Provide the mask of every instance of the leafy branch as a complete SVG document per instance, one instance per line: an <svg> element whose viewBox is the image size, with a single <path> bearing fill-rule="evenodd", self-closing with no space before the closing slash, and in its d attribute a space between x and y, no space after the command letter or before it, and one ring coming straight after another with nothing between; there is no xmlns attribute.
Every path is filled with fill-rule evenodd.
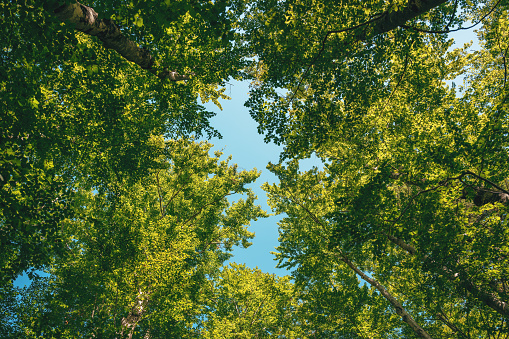
<svg viewBox="0 0 509 339"><path fill-rule="evenodd" d="M406 7L403 8L399 11L385 12L367 21L354 26L337 30L328 30L321 42L321 48L306 68L296 87L298 89L309 72L325 49L328 38L332 35L356 30L371 25L371 27L355 32L352 37L352 41L365 41L377 35L385 33L397 28L398 27L404 27L404 23L422 14L427 12L431 9L448 1L446 0L411 0ZM290 104L295 97L295 91L290 100Z"/></svg>
<svg viewBox="0 0 509 339"><path fill-rule="evenodd" d="M473 25L466 27L460 27L456 29L451 30L449 29L449 25L451 24L453 17L451 17L451 19L447 25L446 26L445 30L430 30L418 28L413 26L401 25L399 26L406 29L409 29L420 32L434 34L441 34L454 32L464 30L468 30L475 27L476 26L480 23L488 16L492 13L501 2L503 0L498 0L496 4L492 7L490 11L487 13ZM456 11L457 4L456 0L454 12Z"/></svg>
<svg viewBox="0 0 509 339"><path fill-rule="evenodd" d="M98 13L92 8L76 2L70 3L55 2L51 11L53 15L61 21L73 24L76 30L91 36L95 36L102 42L104 47L114 50L127 60L133 62L142 68L147 70L162 80L168 79L174 81L189 80L191 76L179 74L177 71L172 71L165 68L159 71L155 66L154 59L148 50L140 47L133 41L128 38L123 34L118 25L111 19L102 19L98 20Z"/></svg>

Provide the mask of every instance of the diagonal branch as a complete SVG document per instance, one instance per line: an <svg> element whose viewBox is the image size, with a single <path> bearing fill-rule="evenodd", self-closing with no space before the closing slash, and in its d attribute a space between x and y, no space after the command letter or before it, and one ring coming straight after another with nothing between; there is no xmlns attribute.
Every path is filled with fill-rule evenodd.
<svg viewBox="0 0 509 339"><path fill-rule="evenodd" d="M160 219L164 218L166 213L165 214L166 207L165 209L166 205L163 209L163 199L161 191L161 187L159 179L159 172L160 171L156 172L156 176L157 188L159 200L160 213L161 215Z"/></svg>
<svg viewBox="0 0 509 339"><path fill-rule="evenodd" d="M506 190L499 186L493 182L481 176L476 174L471 171L467 170L468 171L464 171L461 176L468 175L472 175L481 180L487 183L496 188L502 192L509 195L509 191Z"/></svg>
<svg viewBox="0 0 509 339"><path fill-rule="evenodd" d="M321 48L306 68L297 85L296 88L299 89L304 79L307 75L325 49L328 38L333 34L354 31L348 42L357 41L365 41L380 34L386 33L400 27L404 27L406 22L415 18L448 1L449 0L409 0L407 6L398 11L387 11L367 21L352 27L327 31L321 43ZM290 102L293 102L295 94L291 97Z"/></svg>
<svg viewBox="0 0 509 339"><path fill-rule="evenodd" d="M454 324L450 322L446 315L442 313L442 311L436 313L437 317L456 334L456 333L460 335L464 338L469 338L471 337L466 334L458 327Z"/></svg>
<svg viewBox="0 0 509 339"><path fill-rule="evenodd" d="M175 71L169 71L165 69L161 71L156 70L154 66L154 59L148 50L140 47L133 41L129 39L123 34L118 26L111 19L102 19L98 20L98 14L93 8L83 5L76 1L72 3L58 2L57 1L50 12L61 21L73 24L75 25L75 29L91 36L96 36L103 44L104 48L109 48L114 50L127 60L132 62L147 70L161 79L168 79L172 81L189 80L189 75L182 75Z"/></svg>
<svg viewBox="0 0 509 339"><path fill-rule="evenodd" d="M488 16L492 13L501 2L503 0L498 0L496 4L491 8L491 10L475 23L470 26L466 27L460 27L456 29L451 30L449 29L449 25L451 24L453 17L452 17L444 30L431 30L423 29L411 26L404 25L400 25L402 28L409 29L420 32L434 34L441 34L459 31L462 30L468 30L476 26L480 23ZM456 10L457 4L457 0L455 4L454 13Z"/></svg>
<svg viewBox="0 0 509 339"><path fill-rule="evenodd" d="M336 255L340 260L344 262L357 274L380 292L389 302L395 309L397 314L401 317L404 322L408 324L418 337L425 339L433 339L413 318L404 308L393 295L389 293L386 288L377 281L368 276L352 263L346 255L338 248L339 254ZM318 217L296 199L292 197L291 200L297 203L302 208L303 208L313 221L325 229L325 227Z"/></svg>
<svg viewBox="0 0 509 339"><path fill-rule="evenodd" d="M407 6L398 11L393 11L382 14L376 22L367 29L355 32L355 40L362 41L366 40L380 34L388 32L404 25L408 21L413 19L431 10L432 9L441 5L449 0L409 0Z"/></svg>
<svg viewBox="0 0 509 339"><path fill-rule="evenodd" d="M378 114L381 115L385 110L391 101L393 96L397 90L405 75L407 70L409 57L410 52L407 52L406 56L405 57L404 66L403 70L399 79L386 101L384 105Z"/></svg>
<svg viewBox="0 0 509 339"><path fill-rule="evenodd" d="M356 266L340 251L339 258L345 263L364 280L368 282L371 286L375 287L390 304L395 308L396 312L402 319L406 323L407 323L418 337L426 339L430 339L432 338L413 318L405 309L401 303L391 294L387 290L383 285L363 272Z"/></svg>

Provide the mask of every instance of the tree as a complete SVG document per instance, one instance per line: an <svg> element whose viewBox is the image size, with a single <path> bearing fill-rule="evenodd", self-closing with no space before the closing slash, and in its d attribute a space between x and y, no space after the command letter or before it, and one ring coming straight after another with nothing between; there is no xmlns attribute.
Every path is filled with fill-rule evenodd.
<svg viewBox="0 0 509 339"><path fill-rule="evenodd" d="M396 99L391 93L396 88L402 87L401 79L408 83L408 73L418 72L433 65L419 63L431 53L443 53L450 45L446 34L427 34L422 32L444 33L463 29L466 21L478 22L501 6L500 2L464 1L370 1L350 1L346 3L334 1L323 1L312 3L304 1L292 2L265 0L250 2L250 14L244 18L242 25L252 53L259 61L250 66L253 79L251 96L247 104L253 117L259 124L259 130L267 135L265 140L285 144L284 158L306 156L322 145L335 133L347 133L351 131L350 135L362 135L363 130L353 130L363 118L367 119L376 103L382 108L386 100L392 102ZM424 88L431 86L428 82L443 78L445 70L434 67L436 73L414 79ZM424 45L429 46L430 50L422 50ZM419 91L416 96L426 94Z"/></svg>
<svg viewBox="0 0 509 339"><path fill-rule="evenodd" d="M182 139L168 142L167 169L154 169L150 176L131 186L124 186L125 193L116 198L107 193L80 191L79 217L64 223L68 255L54 258L49 277L39 279L23 292L17 316L19 328L25 337L75 337L78 332L80 336L136 338L193 336L193 327L202 311L209 283L208 277L216 274L220 266L230 257L233 246L247 247L254 234L246 230L250 221L267 215L254 203L255 195L244 186L254 181L259 174L256 170L250 171L237 171L236 165L229 165L228 160L219 161L220 152L214 157L207 156L211 145ZM247 198L230 204L226 197L236 193L247 194Z"/></svg>
<svg viewBox="0 0 509 339"><path fill-rule="evenodd" d="M153 135L175 138L192 134L220 135L209 124L208 120L213 114L198 103L198 97L203 102L225 98L221 85L230 77L238 77L242 66L241 49L235 47L234 40L235 11L227 10L229 2L218 1L213 3L155 1L136 2L94 1L90 7L71 1L49 1L11 1L0 4L1 47L0 61L0 199L5 203L0 206L0 237L3 251L1 282L11 281L24 270L40 268L49 263L52 255L63 251L58 224L66 218L74 218L68 204L74 199L74 186L77 181L90 187L113 189L109 184L127 176L134 182L147 174L160 152L150 141ZM183 74L192 75L192 79L175 83L168 80L189 79L169 72L174 69ZM151 62L144 64L128 56L134 54L146 56ZM143 69L166 74L158 79ZM108 34L100 30L107 26Z"/></svg>
<svg viewBox="0 0 509 339"><path fill-rule="evenodd" d="M267 138L284 142L287 148L281 157L294 160L268 167L280 178L280 185L265 186L275 211L289 215L280 224L279 266L293 268L296 282L314 290L323 282L324 276L330 275L329 291L344 280L348 268L371 286L373 292L385 298L386 305L404 321L394 328L407 336L444 338L453 336L483 338L507 333L508 307L507 288L507 184L507 88L506 55L508 43L507 6L498 1L477 7L462 6L462 17L484 23L479 33L482 50L469 53L468 46L448 51L451 44L437 27L451 27L452 4L445 4L398 28L356 43L350 42L359 35L349 30L328 35L333 39L322 44L310 42L310 50L285 41L275 45L283 54L295 56L298 67L294 74L284 62L278 70L271 60L260 60L251 106L253 115L267 132ZM297 159L305 157L314 151L324 164L324 169L299 173ZM309 13L316 17L303 23L303 30L330 23L319 14L333 12L326 5ZM458 89L446 83L460 74L466 75L464 85ZM270 87L276 85L288 91L284 96L278 96ZM282 20L260 11L262 18ZM331 311L315 301L315 306L324 312ZM261 44L266 54L276 50ZM277 118L267 119L269 111ZM361 30L371 22L352 31ZM292 13L290 5L285 13ZM290 39L288 35L276 36Z"/></svg>
<svg viewBox="0 0 509 339"><path fill-rule="evenodd" d="M0 200L0 239L2 246L0 293L4 304L17 299L11 281L24 270L47 268L52 277L36 279L21 295L17 318L8 320L7 335L44 336L106 336L139 337L212 335L231 323L230 336L368 337L483 338L508 334L508 238L506 217L509 200L507 98L508 7L505 1L424 0L321 2L264 0L91 2L30 0L1 3L0 100ZM234 244L246 244L251 235L243 226L265 214L253 205L254 195L229 207L225 196L240 191L257 176L255 172L241 172L206 155L208 148L185 139L192 134L218 135L207 120L213 115L197 102L225 98L223 84L229 79L249 76L254 86L247 104L267 141L285 144L280 164L269 164L281 183L265 186L275 212L287 214L280 224L279 266L291 269L296 285L238 266L220 269ZM448 32L465 29L468 24L479 25L480 51L469 52L468 46L452 50ZM297 163L315 152L325 167L301 173ZM262 310L282 315L281 322L248 306L255 302ZM464 75L464 85L458 88L450 80ZM288 325L297 328L298 334L288 332Z"/></svg>

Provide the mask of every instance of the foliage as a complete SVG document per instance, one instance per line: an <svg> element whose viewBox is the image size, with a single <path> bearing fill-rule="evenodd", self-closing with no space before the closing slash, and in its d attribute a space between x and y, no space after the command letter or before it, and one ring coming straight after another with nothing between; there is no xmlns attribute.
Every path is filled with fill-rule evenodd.
<svg viewBox="0 0 509 339"><path fill-rule="evenodd" d="M131 186L124 186L121 196L113 196L108 193L80 191L78 216L63 223L67 254L61 258L55 258L47 278L39 279L23 292L18 315L20 329L26 338L90 336L125 336L142 337L149 332L152 337L180 336L191 335L194 324L203 307L203 292L208 285L208 277L215 274L221 265L229 258L233 246L247 247L254 234L246 230L250 221L267 215L254 203L255 195L244 186L254 181L259 174L255 171L237 171L235 165L229 165L228 160L219 161L220 152L214 157L208 157L211 144L182 140L168 142L167 169L156 169L146 178ZM226 197L235 193L247 194L247 198L230 204Z"/></svg>
<svg viewBox="0 0 509 339"><path fill-rule="evenodd" d="M283 157L301 158L314 151L324 164L324 169L299 172L297 159L268 167L280 178L281 184L264 186L275 211L288 215L280 223L280 243L277 256L281 267L294 268L296 283L312 291L323 289L324 282L330 294L353 270L362 280L351 285L369 283L371 293L385 297L385 310L380 316L381 324L391 324L390 328L376 333L367 332L360 327L354 329L358 335L372 337L455 337L482 338L507 334L507 283L509 277L506 246L509 240L507 231L508 179L507 71L506 60L508 38L506 5L500 4L483 22L479 35L482 50L469 53L468 46L450 51L451 42L441 37L403 29L392 31L375 42L365 42L364 52L336 69L344 74L312 69L300 90L292 87L298 79L285 83L288 95L252 108L257 115L263 109L285 117L268 130L268 137L284 141L287 146ZM344 313L314 298L312 319L317 319L317 312L340 318ZM256 90L261 94L272 80L270 66ZM466 82L459 89L446 83L462 73ZM392 312L398 313L409 326L394 321ZM398 41L404 42L406 47L393 48ZM261 114L260 126L267 126ZM366 294L358 291L357 299ZM364 305L372 305L367 298Z"/></svg>
<svg viewBox="0 0 509 339"><path fill-rule="evenodd" d="M218 277L211 280L203 314L203 319L198 325L200 338L303 338L303 335L294 312L299 306L293 292L293 286L288 276L280 278L262 272L258 269L248 269L244 265L232 264L230 266L224 267Z"/></svg>
<svg viewBox="0 0 509 339"><path fill-rule="evenodd" d="M205 5L199 10L190 2L127 2L97 1L90 4L104 16L118 20L122 30L139 44L151 46L153 57L160 67L178 67L181 72L194 72L194 78L185 84L162 81L123 58L115 51L104 48L98 40L73 30L72 25L59 22L51 10L60 4L54 1L13 1L0 4L1 47L0 58L0 199L5 202L0 208L1 238L6 255L2 259L2 281L12 279L24 270L47 264L52 253L63 250L54 243L59 238L58 223L73 214L66 206L73 198L73 184L83 179L89 186L106 187L122 178L133 181L145 176L160 152L150 141L151 134L176 137L194 134L220 135L209 124L208 120L213 114L196 102L225 98L219 85L232 76L238 76L242 61L233 45L231 19L226 13L227 2Z"/></svg>
<svg viewBox="0 0 509 339"><path fill-rule="evenodd" d="M507 209L509 205L507 56L509 48L508 4L499 0L322 1L230 0L208 1L92 1L80 7L75 1L29 0L0 3L0 240L2 251L0 276L1 334L6 337L140 337L413 338L488 338L509 334ZM224 266L234 246L247 247L253 235L246 228L250 221L267 215L254 203L255 195L245 187L257 178L257 171L243 171L208 154L211 145L187 138L192 135L220 136L208 122L213 115L203 107L204 102L226 99L223 86L230 77L253 81L248 106L266 140L284 145L280 163L267 166L281 182L264 186L274 212L283 214L277 257L280 266L292 270L292 277L275 277L241 265ZM92 27L61 12L72 7L97 15L94 29L103 24L120 33L127 47L108 44L104 31L92 34ZM479 50L471 51L469 45L453 49L449 33L471 24L478 25ZM315 153L324 166L300 173L299 161ZM27 269L34 279L26 289L13 288L12 281ZM248 197L230 204L228 196L244 192ZM148 65L129 57L129 53L140 53ZM49 277L36 277L34 270L46 269ZM462 86L456 87L458 77L465 79Z"/></svg>
<svg viewBox="0 0 509 339"><path fill-rule="evenodd" d="M292 2L269 0L255 1L242 24L252 52L260 61L251 66L251 74L253 78L251 96L247 104L253 117L259 124L259 130L266 135L266 139L286 145L283 158L307 156L335 134L344 134L350 138L360 137L370 130L361 123L383 106L386 98L396 101L391 93L403 75L411 72L406 69L411 67L420 76L418 80L422 87L426 88L429 81L441 80L445 70L433 66L428 62L422 63L430 54L441 53L450 46L446 34L420 34L419 29L433 30L462 25L467 20L474 21L491 9L491 3L452 1L322 1L318 2L302 1ZM405 29L391 24L408 7L416 6L414 14L419 14L420 8L427 2L441 4L428 12L424 12L405 23ZM457 6L461 6L462 11L456 16ZM419 91L415 95L426 94Z"/></svg>

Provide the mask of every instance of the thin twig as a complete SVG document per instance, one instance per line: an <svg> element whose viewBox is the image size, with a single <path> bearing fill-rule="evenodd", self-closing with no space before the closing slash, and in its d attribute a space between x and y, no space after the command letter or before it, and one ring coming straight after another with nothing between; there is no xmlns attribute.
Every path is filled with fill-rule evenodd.
<svg viewBox="0 0 509 339"><path fill-rule="evenodd" d="M159 179L159 170L156 174L157 187L159 199L159 203L161 216L161 219L164 218L165 214L162 205L162 197L160 184Z"/></svg>
<svg viewBox="0 0 509 339"><path fill-rule="evenodd" d="M203 205L204 206L201 206L199 210L187 220L184 222L183 226L184 226L189 222L196 218L202 211L205 207L212 205L233 194L238 193L236 192L230 192L213 201Z"/></svg>
<svg viewBox="0 0 509 339"><path fill-rule="evenodd" d="M409 56L410 50L406 55L405 57L404 68L402 73L395 87L390 94L385 104L379 114L380 115L384 112L389 103L392 98L392 97L398 88L400 84L403 79L407 69Z"/></svg>
<svg viewBox="0 0 509 339"><path fill-rule="evenodd" d="M506 190L502 188L496 184L491 181L476 174L470 171L465 171L461 176L467 175L468 174L472 175L481 180L491 185L499 190L504 193L509 194L509 191Z"/></svg>
<svg viewBox="0 0 509 339"><path fill-rule="evenodd" d="M504 53L502 53L502 57L504 69L504 84L503 88L505 89L507 80L507 67L506 58L509 48L509 43L508 46L506 48ZM501 37L499 34L497 41L498 46L501 51L502 51L502 47L500 43L500 39Z"/></svg>
<svg viewBox="0 0 509 339"><path fill-rule="evenodd" d="M458 2L458 0L456 0L454 4L454 6L452 14L450 19L447 25L446 24L446 29L450 29L449 28L455 16L457 8Z"/></svg>
<svg viewBox="0 0 509 339"><path fill-rule="evenodd" d="M411 204L411 202L421 194L436 190L437 189L446 185L446 184L449 180L458 179L456 178L449 178L447 179L436 186L425 190L420 191L414 195L409 199L409 202L405 207L397 219L393 220L390 229L392 229L392 226L401 219L404 214Z"/></svg>

